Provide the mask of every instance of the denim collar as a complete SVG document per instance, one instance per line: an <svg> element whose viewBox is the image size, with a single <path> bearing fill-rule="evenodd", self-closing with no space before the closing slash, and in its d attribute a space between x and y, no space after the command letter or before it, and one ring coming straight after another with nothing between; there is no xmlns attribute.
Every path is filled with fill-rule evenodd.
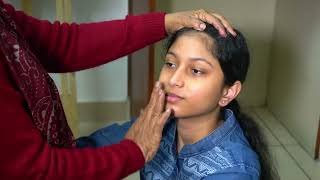
<svg viewBox="0 0 320 180"><path fill-rule="evenodd" d="M207 136L199 141L193 144L189 144L184 146L179 153L177 158L185 158L189 157L208 151L218 145L223 139L225 137L233 131L238 125L238 124L235 117L233 113L230 109L226 109L225 111L224 109L224 119L225 119L224 123L214 130ZM165 139L167 140L171 147L172 155L176 158L177 154L177 150L176 143L175 138L176 140L176 121L177 120L173 119L167 124Z"/></svg>

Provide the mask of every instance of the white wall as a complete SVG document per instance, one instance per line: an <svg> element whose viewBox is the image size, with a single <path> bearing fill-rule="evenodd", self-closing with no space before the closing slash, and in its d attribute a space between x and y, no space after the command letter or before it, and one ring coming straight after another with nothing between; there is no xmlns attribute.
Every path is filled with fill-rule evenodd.
<svg viewBox="0 0 320 180"><path fill-rule="evenodd" d="M313 156L315 145L320 112L320 51L320 13L319 9L320 5L320 1L307 0L303 1L297 0L278 0L276 12L274 40L272 55L272 60L270 68L270 75L268 99L268 104L270 109L274 114L276 118L282 122L305 149Z"/></svg>
<svg viewBox="0 0 320 180"><path fill-rule="evenodd" d="M20 9L21 7L21 5L20 0L3 0L3 2L8 3L9 3L15 7L15 8Z"/></svg>
<svg viewBox="0 0 320 180"><path fill-rule="evenodd" d="M78 102L92 102L115 101L127 101L127 82L128 70L127 57L123 57L118 60L96 68L79 72L76 73L77 89L77 96ZM85 22L93 22L117 19L123 19L128 13L128 0L96 0L93 2L86 0L74 0L72 9L73 15L73 21L78 23ZM56 5L54 0L33 0L32 2L33 16L43 19L47 19L51 21L54 21L56 17ZM61 83L58 75L51 74L59 89L61 89ZM14 5L17 9L21 8L20 0L9 0L9 2Z"/></svg>
<svg viewBox="0 0 320 180"><path fill-rule="evenodd" d="M119 101L123 101L127 100L127 84L128 68L127 57L124 57L119 60L115 61L91 70L88 70L76 73L78 102L88 102ZM73 2L73 9L74 21L79 22L92 22L109 20L114 19L123 19L128 13L128 0L95 0L94 2L86 0L78 0Z"/></svg>
<svg viewBox="0 0 320 180"><path fill-rule="evenodd" d="M164 1L157 1L158 5L158 9L174 12L175 11L195 9L205 9L209 11L214 11L218 12L228 19L229 19L233 26L241 31L246 36L251 53L251 65L247 79L244 85L244 89L241 94L239 99L241 104L245 106L256 106L265 104L266 100L267 81L268 71L269 57L271 45L274 22L274 16L276 0L231 0L196 0L198 1L190 0L171 0L170 2ZM156 49L157 70L161 61L162 44L157 44ZM156 72L156 77L158 77L158 73L159 71Z"/></svg>

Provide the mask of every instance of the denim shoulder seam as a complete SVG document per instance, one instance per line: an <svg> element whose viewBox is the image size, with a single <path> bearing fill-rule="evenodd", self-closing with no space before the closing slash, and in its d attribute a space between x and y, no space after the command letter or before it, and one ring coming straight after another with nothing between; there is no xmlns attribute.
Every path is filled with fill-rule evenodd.
<svg viewBox="0 0 320 180"><path fill-rule="evenodd" d="M218 145L226 138L233 132L234 132L236 128L236 123L234 126L230 128L231 129L224 134L226 135L222 137L217 140L216 143Z"/></svg>

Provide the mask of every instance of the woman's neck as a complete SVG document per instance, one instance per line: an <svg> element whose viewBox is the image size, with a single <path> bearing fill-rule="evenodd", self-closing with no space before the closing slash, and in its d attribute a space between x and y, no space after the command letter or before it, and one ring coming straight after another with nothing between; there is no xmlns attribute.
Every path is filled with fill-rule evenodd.
<svg viewBox="0 0 320 180"><path fill-rule="evenodd" d="M179 153L185 144L193 144L202 139L208 135L215 129L219 126L222 121L219 118L219 111L213 111L204 115L199 116L195 117L185 118L178 118L177 121L177 149Z"/></svg>

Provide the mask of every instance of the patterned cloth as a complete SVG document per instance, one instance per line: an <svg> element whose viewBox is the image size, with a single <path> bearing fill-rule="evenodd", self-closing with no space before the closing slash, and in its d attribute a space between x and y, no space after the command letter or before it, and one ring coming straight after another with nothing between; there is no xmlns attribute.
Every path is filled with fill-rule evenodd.
<svg viewBox="0 0 320 180"><path fill-rule="evenodd" d="M164 132L164 136L161 142L160 148L154 159L147 164L141 171L141 179L190 179L194 180L212 177L211 179L215 179L215 175L220 174L239 174L244 176L250 177L250 179L259 179L260 167L256 153L251 150L250 146L245 137L231 110L225 110L225 122L205 138L193 144L184 146L177 155L176 139L176 121L170 121ZM228 179L226 176L221 179Z"/></svg>
<svg viewBox="0 0 320 180"><path fill-rule="evenodd" d="M35 55L31 51L28 45L19 32L19 28L8 14L2 1L0 1L0 52L4 55L6 64L7 64L13 78L25 98L33 120L34 124L44 137L47 139L48 143L54 146L65 147L71 147L74 145L72 133L68 125L60 99L58 91L54 83Z"/></svg>
<svg viewBox="0 0 320 180"><path fill-rule="evenodd" d="M260 166L257 155L251 148L243 133L243 132L232 111L228 109L224 112L225 122L206 137L194 144L184 146L178 154L176 144L176 122L173 118L165 127L159 150L153 160L146 164L144 168L140 172L141 179L152 180L166 180L170 179L192 180L203 179L226 180L258 180L260 175ZM86 146L97 147L117 143L123 138L126 132L130 127L134 120L120 125L115 124L99 130L89 136L78 139L77 143L78 147L88 147Z"/></svg>

